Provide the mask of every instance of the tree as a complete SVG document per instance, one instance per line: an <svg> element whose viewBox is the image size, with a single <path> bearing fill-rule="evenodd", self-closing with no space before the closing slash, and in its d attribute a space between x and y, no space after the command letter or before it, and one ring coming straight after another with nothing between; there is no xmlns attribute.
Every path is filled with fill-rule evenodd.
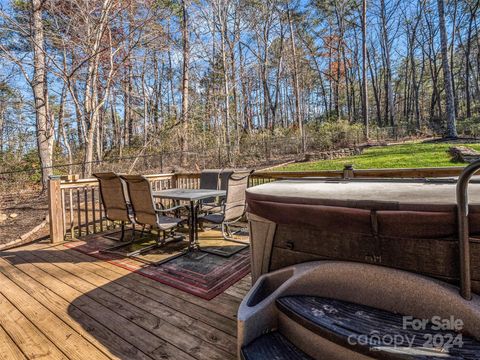
<svg viewBox="0 0 480 360"><path fill-rule="evenodd" d="M20 70L31 89L33 94L35 121L35 134L37 146L37 151L40 162L41 174L42 191L46 190L49 177L53 174L53 154L55 123L50 111L49 96L47 77L47 63L46 59L47 55L45 43L43 12L44 14L44 1L38 0L30 0L29 3L19 3L18 5L28 13L28 24L9 18L4 13L2 16L7 25L11 27L10 31L18 36L12 36L15 40L28 38L28 51L32 53L32 63L30 64L21 57L16 55L15 52L22 51L21 46L17 44L8 44L0 43L0 51L4 58L15 64ZM30 66L32 70L30 75L29 71Z"/></svg>
<svg viewBox="0 0 480 360"><path fill-rule="evenodd" d="M385 0L380 0L381 26L381 33L382 47L384 55L385 73L385 89L386 95L385 97L386 101L385 112L386 124L393 127L396 126L395 117L394 91L393 86L392 62L391 59L391 46L390 33L388 25L390 17L387 13L387 8Z"/></svg>
<svg viewBox="0 0 480 360"><path fill-rule="evenodd" d="M476 0L473 4L469 4L470 19L468 24L467 43L465 53L466 66L465 73L465 81L466 103L466 117L471 119L472 115L472 105L470 84L471 70L472 67L470 58L471 54L472 44L473 40L472 37L474 21L475 20L477 11L480 5L480 1Z"/></svg>
<svg viewBox="0 0 480 360"><path fill-rule="evenodd" d="M183 49L182 53L183 55L182 78L182 103L181 118L182 128L180 136L180 149L181 153L180 160L181 165L184 166L186 162L187 140L186 141L187 132L189 104L189 62L190 58L189 27L188 7L187 0L182 0L182 15L181 26Z"/></svg>
<svg viewBox="0 0 480 360"><path fill-rule="evenodd" d="M33 52L33 75L30 83L34 97L38 154L40 159L43 189L45 190L49 176L53 174L53 167L54 122L51 116L49 102L45 45L43 18L43 7L44 1L40 0L31 0L31 44Z"/></svg>
<svg viewBox="0 0 480 360"><path fill-rule="evenodd" d="M367 0L363 0L362 3L362 83L363 89L362 93L363 97L363 117L365 128L365 135L368 141L369 135L369 117L368 94L367 69Z"/></svg>
<svg viewBox="0 0 480 360"><path fill-rule="evenodd" d="M293 87L295 99L295 121L298 127L301 141L301 149L302 153L306 153L306 148L305 135L304 130L303 121L300 108L300 96L298 75L297 54L296 46L295 37L293 26L293 22L291 12L287 4L287 15L290 32L290 39L292 51L293 65L293 74L292 72Z"/></svg>
<svg viewBox="0 0 480 360"><path fill-rule="evenodd" d="M438 8L439 24L441 44L442 59L442 63L446 96L447 129L446 136L449 137L454 138L458 137L456 127L455 106L452 82L451 71L448 58L448 46L446 30L445 19L444 0L437 0Z"/></svg>

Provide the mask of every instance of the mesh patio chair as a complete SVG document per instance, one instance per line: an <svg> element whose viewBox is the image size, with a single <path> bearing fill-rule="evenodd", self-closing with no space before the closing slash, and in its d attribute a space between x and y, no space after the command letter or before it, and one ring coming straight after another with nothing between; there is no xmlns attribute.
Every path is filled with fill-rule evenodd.
<svg viewBox="0 0 480 360"><path fill-rule="evenodd" d="M201 172L200 177L200 189L227 190L228 183L228 179L234 171L233 169L206 169ZM201 206L201 211L207 213L220 213L222 210L222 203L225 198L210 198L202 201Z"/></svg>
<svg viewBox="0 0 480 360"><path fill-rule="evenodd" d="M200 188L203 189L207 189L214 190L218 189L219 179L220 174L222 170L220 169L205 169L201 171L200 178Z"/></svg>
<svg viewBox="0 0 480 360"><path fill-rule="evenodd" d="M222 171L221 169L206 169L201 171L200 178L200 189L217 190L220 188L220 178ZM200 205L203 212L207 212L209 213L222 211L221 210L219 199L212 197L213 198L208 198L201 201Z"/></svg>
<svg viewBox="0 0 480 360"><path fill-rule="evenodd" d="M223 184L226 184L226 196L220 205L221 211L218 213L209 213L199 216L198 221L203 224L205 222L221 225L222 235L227 240L244 244L246 242L233 238L229 226L234 224L241 220L245 214L246 206L245 202L246 196L246 191L248 184L248 180L253 171L249 170L243 170L239 171L229 170L228 180Z"/></svg>
<svg viewBox="0 0 480 360"><path fill-rule="evenodd" d="M172 216L167 216L168 213L177 211L185 206L179 205L166 209L160 204L156 204L152 195L151 185L147 178L140 175L122 175L121 178L125 181L134 216L134 221L138 224L157 230L157 236L155 244L142 248L129 254L132 256L139 255L172 241L177 241L183 239L183 237L173 236L173 230L185 220ZM170 237L166 236L170 233Z"/></svg>
<svg viewBox="0 0 480 360"><path fill-rule="evenodd" d="M135 228L135 223L131 207L127 199L123 182L117 174L113 172L105 172L103 173L96 173L92 175L99 180L99 189L101 198L104 208L106 218L112 222L119 221L121 222L121 235L119 239L111 235L115 234L115 232L104 236L104 237L121 242L122 243L102 251L108 251L113 250L131 242L134 240ZM124 242L126 227L124 226L128 223L132 223L132 240L128 242Z"/></svg>

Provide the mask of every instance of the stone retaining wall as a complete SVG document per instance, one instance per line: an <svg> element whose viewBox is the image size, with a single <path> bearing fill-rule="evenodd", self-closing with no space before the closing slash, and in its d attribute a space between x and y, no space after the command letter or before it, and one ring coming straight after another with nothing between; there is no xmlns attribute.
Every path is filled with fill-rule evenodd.
<svg viewBox="0 0 480 360"><path fill-rule="evenodd" d="M351 148L347 148L335 150L327 151L312 153L305 154L305 157L303 161L329 160L337 159L362 154L364 147L353 147Z"/></svg>

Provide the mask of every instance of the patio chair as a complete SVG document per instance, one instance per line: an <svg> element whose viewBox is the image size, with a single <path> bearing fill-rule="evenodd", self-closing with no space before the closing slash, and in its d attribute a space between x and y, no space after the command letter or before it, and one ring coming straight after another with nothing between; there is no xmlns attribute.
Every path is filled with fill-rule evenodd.
<svg viewBox="0 0 480 360"><path fill-rule="evenodd" d="M221 180L222 169L206 169L201 171L200 178L200 189L216 190L220 189L221 183L220 178ZM202 200L200 204L202 212L213 213L221 211L220 203L220 199L213 197Z"/></svg>
<svg viewBox="0 0 480 360"><path fill-rule="evenodd" d="M222 235L225 239L230 241L244 244L246 242L233 238L229 226L236 223L242 219L245 213L246 207L245 201L246 197L245 193L248 185L248 180L253 171L251 170L243 170L239 171L235 170L230 170L227 181L223 182L226 186L226 196L220 206L220 213L209 213L199 216L198 221L202 224L205 222L221 225Z"/></svg>
<svg viewBox="0 0 480 360"><path fill-rule="evenodd" d="M219 177L222 170L220 169L205 169L201 171L200 178L200 188L203 189L207 189L214 190L218 189L219 183Z"/></svg>
<svg viewBox="0 0 480 360"><path fill-rule="evenodd" d="M121 242L122 244L125 237L125 227L126 223L132 223L132 242L134 238L135 228L135 222L133 216L131 207L126 197L124 186L123 182L117 174L113 172L104 172L102 173L96 173L92 175L99 180L99 190L105 213L106 218L112 222L119 221L121 222L121 235L120 239L112 236L115 232L104 236L104 237ZM113 247L105 250L111 250L123 245L117 245Z"/></svg>
<svg viewBox="0 0 480 360"><path fill-rule="evenodd" d="M200 189L227 190L228 183L228 179L234 171L233 169L206 169L201 172L200 179ZM222 205L223 198L210 198L202 201L201 204L201 211L207 213L220 213L222 210L221 204Z"/></svg>
<svg viewBox="0 0 480 360"><path fill-rule="evenodd" d="M157 236L155 244L148 246L131 253L130 256L140 255L153 249L162 246L168 242L181 240L183 237L167 236L168 232L173 233L173 230L185 220L179 218L167 215L167 213L176 211L186 206L180 205L166 209L160 204L156 204L152 195L151 185L146 177L139 175L122 175L121 179L125 181L127 188L128 194L134 214L134 221L138 224L157 230Z"/></svg>

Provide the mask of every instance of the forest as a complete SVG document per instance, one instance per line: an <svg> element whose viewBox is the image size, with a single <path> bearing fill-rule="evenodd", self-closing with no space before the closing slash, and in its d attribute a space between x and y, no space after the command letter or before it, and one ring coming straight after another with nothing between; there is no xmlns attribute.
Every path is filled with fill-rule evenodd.
<svg viewBox="0 0 480 360"><path fill-rule="evenodd" d="M128 159L131 168L139 161L169 157L180 168L192 170L214 158L222 165L240 165L247 158L261 158L288 153L300 154L365 142L372 139L438 135L451 138L480 133L480 39L478 15L480 0L264 0L0 0L0 178L23 173L44 183L53 174L78 173L88 177L99 164Z"/></svg>

